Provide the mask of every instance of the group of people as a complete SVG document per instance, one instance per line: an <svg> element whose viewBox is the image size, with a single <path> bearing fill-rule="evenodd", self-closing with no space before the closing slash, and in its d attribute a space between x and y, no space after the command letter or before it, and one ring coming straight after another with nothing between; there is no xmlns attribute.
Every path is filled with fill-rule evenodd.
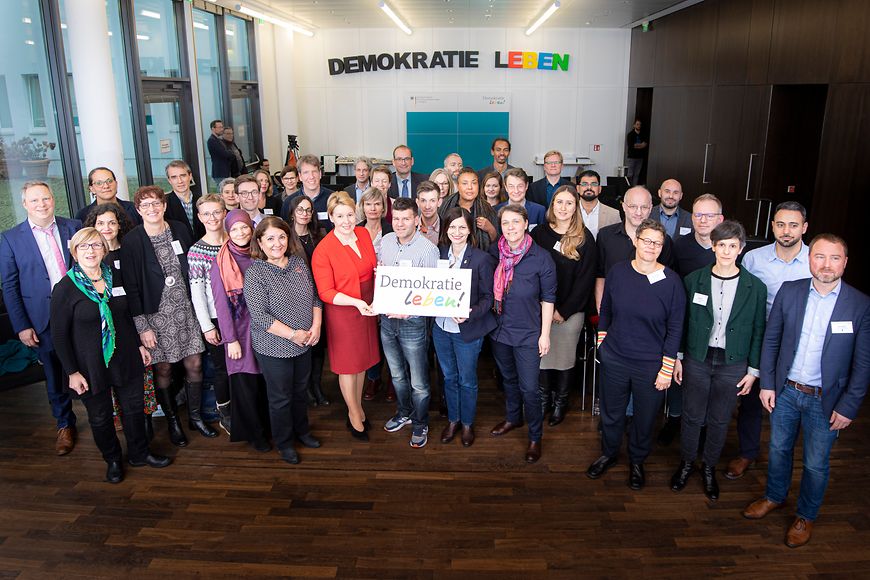
<svg viewBox="0 0 870 580"><path fill-rule="evenodd" d="M620 211L599 202L603 184L596 171L579 169L573 181L562 177L563 157L557 150L544 155L544 177L532 183L523 169L509 166L510 142L502 137L492 143L493 164L480 172L465 166L455 152L428 177L413 172L413 152L403 144L393 150L393 172L362 157L355 162L355 183L336 193L322 186L320 160L309 154L280 172L281 194L266 170L220 182L217 193L193 193L190 167L175 160L165 168L172 192L151 185L138 188L131 202L118 199L114 173L104 166L91 171L87 180L95 201L72 220L55 215L51 187L35 180L21 188L27 220L2 234L0 261L4 300L21 342L38 350L57 427L56 454L71 452L76 434L70 392L82 399L111 483L123 480L122 450L113 425L113 408L121 417L130 466L166 467L171 459L150 452L151 414L160 403L173 446L188 445L172 386L177 377L185 389L189 429L209 438L219 434L202 415L203 352L212 360L220 429L266 453L275 445L282 461L299 463L299 447L319 447L308 420L308 404L330 404L320 385L326 355L347 409L346 427L354 440L367 441L372 427L362 402L376 397L387 362L386 395L397 407L382 429L393 434L410 426L409 446L420 449L429 441L432 360L436 361L447 421L440 442L474 445L480 355L487 348L495 361L505 401L505 418L489 431L495 438L528 424L524 460L532 464L541 458L544 419L554 428L565 419L582 333L594 328L600 365L601 455L585 472L596 480L616 463L627 430L630 488L645 486L644 462L652 451L657 414L666 403L669 415L658 440L680 433L680 460L669 485L680 492L699 469L705 495L714 502L720 493L715 473L737 401L740 456L728 464L725 477L739 479L758 457L763 408L772 413L767 492L743 512L755 519L783 505L790 484L795 438L804 430L804 469L796 518L785 539L790 547L807 543L827 484L830 451L839 431L854 420L870 380L870 298L840 280L847 262L847 243L833 234L819 234L806 246L807 212L794 201L778 205L772 221L775 242L746 253L746 233L739 222L725 219L721 202L710 193L696 197L689 212L681 207L682 186L673 178L662 183L655 207L650 191L638 185L625 192ZM372 310L376 266L471 270L470 309L466 317L419 317Z"/></svg>

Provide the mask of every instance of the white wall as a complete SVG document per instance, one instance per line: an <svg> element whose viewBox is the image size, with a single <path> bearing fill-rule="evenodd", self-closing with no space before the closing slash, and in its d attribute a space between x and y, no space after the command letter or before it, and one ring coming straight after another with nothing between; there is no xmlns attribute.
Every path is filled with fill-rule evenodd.
<svg viewBox="0 0 870 580"><path fill-rule="evenodd" d="M404 95L417 93L495 91L511 96L511 164L523 166L537 177L542 175L541 167L533 164L534 157L552 149L592 156L601 175L614 175L615 167L622 164L629 60L630 31L621 29L548 29L526 38L521 29L419 29L410 37L393 28L385 29L342 29L318 30L313 39L294 34L291 48L276 38L284 32L276 31L273 51L260 50L261 96L267 156L274 157L277 146L283 160L284 142L273 143L275 129L266 108L281 106L278 138L292 132L299 136L302 153L375 156L389 158L394 146L405 141ZM437 50L476 50L480 52L478 69L452 69L381 71L329 76L326 59L375 53ZM515 50L569 53L572 60L568 72L493 68L493 56L496 49L505 52ZM265 83L271 69L280 77L276 83ZM601 152L591 152L591 144L601 144ZM296 84L283 82L291 74ZM258 32L263 34L268 25L259 25ZM261 41L261 50L271 43Z"/></svg>

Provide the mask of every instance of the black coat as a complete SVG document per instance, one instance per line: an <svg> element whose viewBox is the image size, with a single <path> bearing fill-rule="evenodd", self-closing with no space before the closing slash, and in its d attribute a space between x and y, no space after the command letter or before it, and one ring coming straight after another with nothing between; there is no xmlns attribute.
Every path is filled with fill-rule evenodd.
<svg viewBox="0 0 870 580"><path fill-rule="evenodd" d="M235 157L232 151L227 148L223 139L212 134L207 141L207 146L212 162L212 168L211 175L216 181L224 178L231 177L232 173L231 165L235 162Z"/></svg>
<svg viewBox="0 0 870 580"><path fill-rule="evenodd" d="M493 288L494 284L494 272L497 262L494 257L483 251L468 245L459 268L464 269L470 269L472 273L470 297L470 306L471 310L468 320L459 324L460 336L464 342L470 342L483 337L497 327L497 320L492 309L494 302ZM449 246L439 246L441 259L448 259Z"/></svg>
<svg viewBox="0 0 870 580"><path fill-rule="evenodd" d="M173 220L179 222L185 226L193 240L198 240L205 235L205 227L197 216L196 202L201 196L200 194L191 190L191 202L193 206L193 224L188 220L187 215L179 198L172 190L166 194L167 206L164 218L168 221Z"/></svg>

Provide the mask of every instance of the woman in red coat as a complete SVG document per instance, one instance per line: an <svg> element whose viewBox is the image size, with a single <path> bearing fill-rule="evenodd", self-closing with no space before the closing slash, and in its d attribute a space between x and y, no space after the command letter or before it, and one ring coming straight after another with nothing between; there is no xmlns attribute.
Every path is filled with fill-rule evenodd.
<svg viewBox="0 0 870 580"><path fill-rule="evenodd" d="M374 290L374 270L377 260L370 236L365 227L356 227L355 203L346 192L340 191L330 195L327 205L327 211L335 227L317 246L312 256L312 269L318 292L324 304L328 341L327 347L332 371L339 375L339 385L348 409L347 427L355 438L367 441L369 425L362 407L362 396L365 371L379 361L377 320L371 307Z"/></svg>

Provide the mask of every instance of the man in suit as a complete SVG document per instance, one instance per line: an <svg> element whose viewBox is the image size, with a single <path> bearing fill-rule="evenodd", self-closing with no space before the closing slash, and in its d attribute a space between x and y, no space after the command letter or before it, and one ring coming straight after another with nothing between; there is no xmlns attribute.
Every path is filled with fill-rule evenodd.
<svg viewBox="0 0 870 580"><path fill-rule="evenodd" d="M528 199L547 208L548 208L554 194L557 189L562 186L571 184L570 180L561 176L563 165L563 156L559 151L551 150L546 153L544 157L544 177L532 183L528 195Z"/></svg>
<svg viewBox="0 0 870 580"><path fill-rule="evenodd" d="M35 348L45 373L47 394L57 426L55 449L57 455L66 455L74 448L76 434L76 417L73 411L70 395L66 388L66 378L55 353L50 331L49 309L51 292L55 284L61 280L71 266L68 244L73 235L82 226L80 221L55 216L55 200L49 185L41 181L27 181L22 188L22 203L27 213L26 220L3 233L0 243L0 274L4 301L13 328L22 343L31 348Z"/></svg>
<svg viewBox="0 0 870 580"><path fill-rule="evenodd" d="M205 233L205 228L201 221L196 218L196 203L200 196L191 189L192 174L189 166L184 160L173 160L166 167L165 173L172 189L166 196L167 204L165 219L178 221L185 225L194 240L200 239Z"/></svg>
<svg viewBox="0 0 870 580"><path fill-rule="evenodd" d="M487 174L493 172L497 172L503 176L508 169L514 168L507 161L511 151L511 145L508 139L503 137L499 137L493 140L491 147L491 153L493 160L492 164L478 171L478 182L482 184Z"/></svg>
<svg viewBox="0 0 870 580"><path fill-rule="evenodd" d="M417 189L420 183L421 183L429 178L422 174L412 172L414 161L413 155L411 149L405 145L398 145L393 152L393 164L395 171L392 177L390 187L388 194L392 199L403 198L415 199Z"/></svg>
<svg viewBox="0 0 870 580"><path fill-rule="evenodd" d="M504 177L505 189L509 199L495 207L496 211L509 204L514 204L522 206L526 209L528 216L529 230L546 221L546 207L527 198L528 176L522 168L512 168L507 171Z"/></svg>
<svg viewBox="0 0 870 580"><path fill-rule="evenodd" d="M599 199L602 190L601 179L598 173L592 170L584 170L580 167L575 177L575 186L581 198L580 210L584 224L596 240L599 230L607 226L620 223L621 219L617 209L602 204Z"/></svg>
<svg viewBox="0 0 870 580"><path fill-rule="evenodd" d="M98 167L89 171L88 178L89 190L94 197L94 201L79 211L76 216L79 221L84 222L90 212L96 205L106 203L114 203L120 205L132 225L138 225L143 222L132 201L122 200L117 198L118 185L114 172L107 167Z"/></svg>
<svg viewBox="0 0 870 580"><path fill-rule="evenodd" d="M786 535L785 544L793 549L809 542L828 481L830 452L840 430L847 428L856 417L870 382L870 297L841 281L847 262L848 248L843 238L830 234L819 234L809 244L809 266L812 278L783 283L774 301L768 320L761 356L761 403L772 414L766 495L748 506L742 513L747 519L759 519L784 505L791 483L795 441L799 432L803 430L803 468L795 519Z"/></svg>
<svg viewBox="0 0 870 580"><path fill-rule="evenodd" d="M348 193L351 197L358 204L362 195L367 189L371 187L370 175L373 167L373 163L369 157L362 156L357 158L354 167L354 171L356 179L355 183L351 184L344 188L344 191Z"/></svg>
<svg viewBox="0 0 870 580"><path fill-rule="evenodd" d="M693 227L690 213L682 209L679 204L683 196L681 184L676 179L667 179L662 184L658 192L660 203L652 208L650 218L660 222L664 226L669 237L675 241L680 237L691 233Z"/></svg>
<svg viewBox="0 0 870 580"><path fill-rule="evenodd" d="M217 119L210 122L210 126L211 134L207 141L207 148L212 161L212 169L211 174L215 181L219 181L224 178L231 177L231 164L234 159L234 154L228 150L223 139L224 124L221 120Z"/></svg>

